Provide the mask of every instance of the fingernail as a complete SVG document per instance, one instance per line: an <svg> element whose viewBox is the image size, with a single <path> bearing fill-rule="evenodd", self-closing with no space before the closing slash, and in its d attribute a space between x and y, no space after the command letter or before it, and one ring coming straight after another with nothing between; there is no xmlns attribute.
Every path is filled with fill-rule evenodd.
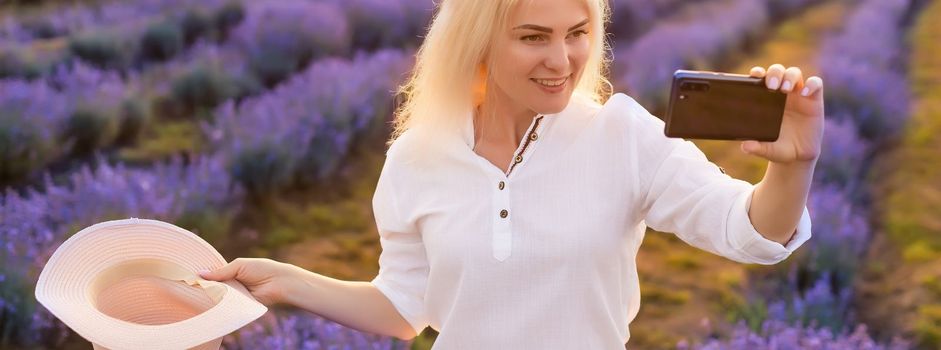
<svg viewBox="0 0 941 350"><path fill-rule="evenodd" d="M790 92L791 86L792 88L792 83L789 81L785 81L782 86L781 90L785 92Z"/></svg>
<svg viewBox="0 0 941 350"><path fill-rule="evenodd" d="M206 276L209 272L209 270L200 270L197 272L199 276L205 278Z"/></svg>
<svg viewBox="0 0 941 350"><path fill-rule="evenodd" d="M801 95L806 97L807 96L809 95L809 89L810 88L806 87L801 91Z"/></svg>
<svg viewBox="0 0 941 350"><path fill-rule="evenodd" d="M769 80L769 88L773 89L777 89L779 84L779 79L776 77L774 77Z"/></svg>

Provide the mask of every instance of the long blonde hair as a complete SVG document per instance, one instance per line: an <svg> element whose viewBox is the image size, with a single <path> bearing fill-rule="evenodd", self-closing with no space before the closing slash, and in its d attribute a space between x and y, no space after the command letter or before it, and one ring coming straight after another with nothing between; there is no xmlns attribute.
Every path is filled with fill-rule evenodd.
<svg viewBox="0 0 941 350"><path fill-rule="evenodd" d="M505 28L511 9L521 1L533 0L440 0L425 39L416 54L416 63L408 79L399 89L397 99L402 102L396 110L391 137L387 142L387 147L408 130L424 131L414 135L423 140L421 148L427 149L434 146L443 129L455 127L463 115L454 112L456 108L470 108L479 97L482 81L486 79L485 71L481 71L481 65L486 59L490 44L499 31ZM608 54L610 49L604 33L610 14L607 0L584 0L589 7L590 35L590 53L582 74L574 92L601 104L611 96L611 85L606 77L610 58Z"/></svg>

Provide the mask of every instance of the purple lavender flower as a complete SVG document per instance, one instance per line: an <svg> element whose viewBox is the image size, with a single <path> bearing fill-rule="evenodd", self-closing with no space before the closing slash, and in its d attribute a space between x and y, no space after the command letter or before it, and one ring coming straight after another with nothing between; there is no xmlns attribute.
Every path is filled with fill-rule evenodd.
<svg viewBox="0 0 941 350"><path fill-rule="evenodd" d="M852 332L843 332L835 334L825 328L793 326L781 321L768 321L763 324L760 331L756 332L750 329L742 322L737 325L728 339L714 339L691 347L687 345L677 346L677 349L720 350L764 350L787 349L880 350L901 350L910 348L910 343L900 338L895 338L889 343L878 343L869 336L867 327L863 324L857 325Z"/></svg>
<svg viewBox="0 0 941 350"><path fill-rule="evenodd" d="M714 63L724 53L741 45L766 27L768 19L768 9L764 1L729 0L690 5L696 7L689 10L696 16L668 21L657 25L627 47L617 43L613 68L615 88L624 89L642 104L646 106L656 106L665 105L671 77L674 71L681 68L705 69Z"/></svg>
<svg viewBox="0 0 941 350"><path fill-rule="evenodd" d="M360 332L346 327L313 314L298 312L285 312L281 313L270 313L223 339L223 347L228 350L249 349L379 349L385 350L410 349L411 341L402 341L395 338Z"/></svg>
<svg viewBox="0 0 941 350"><path fill-rule="evenodd" d="M6 279L0 288L0 297L7 312L0 312L0 323L14 328L13 339L0 338L0 342L27 345L42 344L52 348L61 345L62 337L42 338L42 334L60 334L67 329L31 298L25 297L22 293L31 289L40 270L57 246L78 229L106 220L129 217L146 217L172 222L187 214L207 210L236 210L232 203L238 203L243 191L230 180L221 159L209 157L198 157L186 165L179 156L165 163L159 163L149 170L129 169L122 165L109 166L103 158L99 158L97 167L84 166L81 170L69 176L65 185L59 185L48 174L41 192L36 188L24 189L21 193L8 189L0 198L0 243L0 274Z"/></svg>
<svg viewBox="0 0 941 350"><path fill-rule="evenodd" d="M392 92L411 63L410 57L398 51L386 50L370 54L360 54L351 62L338 59L327 59L314 63L307 69L266 94L244 100L237 107L232 100L218 107L214 123L203 123L203 128L214 152L219 152L234 168L234 175L251 191L260 192L284 186L294 174L311 179L321 179L333 172L356 137L386 119L392 112ZM259 164L271 164L259 169Z"/></svg>
<svg viewBox="0 0 941 350"><path fill-rule="evenodd" d="M147 23L159 18L170 15L177 15L192 7L217 8L228 0L136 0L131 2L81 3L64 3L35 14L19 14L13 15L12 10L0 18L0 41L9 42L25 43L38 39L55 36L62 36L80 32L125 26L129 23Z"/></svg>
<svg viewBox="0 0 941 350"><path fill-rule="evenodd" d="M304 67L312 60L331 55L344 55L348 52L351 35L349 27L341 9L329 3L300 0L257 0L247 4L247 16L239 26L234 29L232 40L248 57L252 67L261 80L269 86L273 86Z"/></svg>
<svg viewBox="0 0 941 350"><path fill-rule="evenodd" d="M836 36L826 40L819 61L823 77L827 82L826 104L830 107L828 112L836 116L847 116L853 119L861 136L867 140L879 141L896 136L908 115L910 93L904 76L901 52L902 30L900 24L913 2L905 0L865 1L849 17L843 31Z"/></svg>
<svg viewBox="0 0 941 350"><path fill-rule="evenodd" d="M830 184L846 187L858 179L863 160L867 155L870 147L868 142L859 138L855 124L850 118L834 118L828 117L825 121L825 135L821 154L815 170L815 183Z"/></svg>

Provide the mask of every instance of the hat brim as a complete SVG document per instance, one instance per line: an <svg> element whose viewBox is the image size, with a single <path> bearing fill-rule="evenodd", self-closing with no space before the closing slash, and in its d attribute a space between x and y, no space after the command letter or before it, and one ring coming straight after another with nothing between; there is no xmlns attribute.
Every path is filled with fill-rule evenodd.
<svg viewBox="0 0 941 350"><path fill-rule="evenodd" d="M35 293L36 299L53 314L79 335L93 343L111 349L188 349L226 335L261 317L268 309L252 297L245 287L235 280L225 281L226 292L219 302L208 310L183 321L159 325L138 324L111 317L98 310L89 289L98 274L112 266L141 259L154 259L176 264L190 271L213 270L226 264L225 259L207 242L191 232L171 224L155 220L131 218L99 223L81 230L63 243L53 254L40 274Z"/></svg>

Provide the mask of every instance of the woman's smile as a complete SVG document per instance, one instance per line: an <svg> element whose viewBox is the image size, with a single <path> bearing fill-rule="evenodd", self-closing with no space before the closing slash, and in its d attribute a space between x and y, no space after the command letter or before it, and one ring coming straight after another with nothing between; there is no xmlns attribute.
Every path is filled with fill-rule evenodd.
<svg viewBox="0 0 941 350"><path fill-rule="evenodd" d="M531 78L530 80L537 84L540 88L549 93L558 93L564 91L567 85L570 75L560 78L547 79Z"/></svg>

